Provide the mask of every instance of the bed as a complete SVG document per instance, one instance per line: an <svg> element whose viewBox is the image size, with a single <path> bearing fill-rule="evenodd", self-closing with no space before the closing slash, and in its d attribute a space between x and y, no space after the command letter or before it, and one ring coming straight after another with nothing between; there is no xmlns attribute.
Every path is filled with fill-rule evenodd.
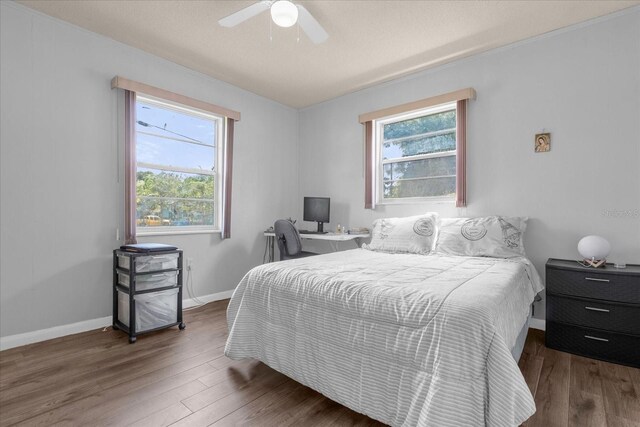
<svg viewBox="0 0 640 427"><path fill-rule="evenodd" d="M242 279L231 300L228 310L229 336L224 354L233 359L254 358L342 404L387 424L397 426L436 425L518 425L535 412L535 405L512 352L528 319L529 307L541 286L535 270L526 258L510 259L381 253L362 249L263 265L253 269Z"/></svg>
<svg viewBox="0 0 640 427"><path fill-rule="evenodd" d="M392 426L519 425L535 412L534 401L515 361L521 352L532 302L542 287L537 273L527 258L497 258L383 253L362 249L346 251L258 266L245 275L235 291L228 308L229 335L224 354L233 359L255 358L301 383L348 407Z"/></svg>

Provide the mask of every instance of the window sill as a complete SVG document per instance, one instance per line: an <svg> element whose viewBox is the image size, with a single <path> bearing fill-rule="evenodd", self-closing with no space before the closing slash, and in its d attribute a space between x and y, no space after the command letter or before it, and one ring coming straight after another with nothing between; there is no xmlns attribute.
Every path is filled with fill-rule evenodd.
<svg viewBox="0 0 640 427"><path fill-rule="evenodd" d="M415 198L390 199L379 201L375 205L395 205L418 204L425 204L429 203L442 204L455 204L455 197L419 197Z"/></svg>
<svg viewBox="0 0 640 427"><path fill-rule="evenodd" d="M160 230L146 231L142 232L138 231L136 234L137 237L157 236L174 235L183 235L206 234L220 234L223 232L220 230L207 229L187 230L177 230Z"/></svg>

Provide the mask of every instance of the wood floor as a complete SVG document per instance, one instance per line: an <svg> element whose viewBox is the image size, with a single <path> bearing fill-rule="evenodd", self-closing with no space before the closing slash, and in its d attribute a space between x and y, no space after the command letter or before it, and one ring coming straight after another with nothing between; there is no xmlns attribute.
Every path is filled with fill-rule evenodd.
<svg viewBox="0 0 640 427"><path fill-rule="evenodd" d="M524 425L528 427L596 426L623 427L633 426L640 427L640 369L599 361L546 348L544 344L544 331L530 330L519 365L526 381L534 395L537 411Z"/></svg>
<svg viewBox="0 0 640 427"><path fill-rule="evenodd" d="M185 313L186 330L180 332L176 328L138 337L138 342L130 346L123 332L98 330L0 352L0 425L51 425L90 426L109 425L164 426L247 425L270 426L361 426L382 425L336 403L255 361L234 362L223 356L227 327L225 317L226 301L220 301ZM525 426L640 426L640 370L574 356L544 348L542 332L531 330L519 365L535 397L538 410Z"/></svg>

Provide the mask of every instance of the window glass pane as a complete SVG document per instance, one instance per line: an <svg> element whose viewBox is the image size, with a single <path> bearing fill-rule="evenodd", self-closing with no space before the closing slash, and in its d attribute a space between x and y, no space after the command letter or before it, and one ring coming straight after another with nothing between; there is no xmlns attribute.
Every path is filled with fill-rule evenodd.
<svg viewBox="0 0 640 427"><path fill-rule="evenodd" d="M451 175L455 176L456 172L456 157L455 156L448 156L410 161L398 162L385 165L385 170L384 179L389 180L408 179L415 178L441 176ZM391 166L391 172L386 172L387 168Z"/></svg>
<svg viewBox="0 0 640 427"><path fill-rule="evenodd" d="M387 198L401 198L451 196L455 195L456 169L456 108L447 106L449 110L431 113L426 109L422 116L383 125L381 132L380 150L382 161L392 162L382 164L382 197ZM407 161L392 161L414 156L434 155L439 153L446 154L440 157L432 157Z"/></svg>
<svg viewBox="0 0 640 427"><path fill-rule="evenodd" d="M156 134L161 136L175 138L210 145L215 145L216 131L216 121L214 120L179 112L168 108L164 108L139 100L136 104L136 131L143 131Z"/></svg>
<svg viewBox="0 0 640 427"><path fill-rule="evenodd" d="M137 194L137 205L136 214L138 225L143 226L155 226L172 225L176 226L197 225L213 225L214 176L173 172L168 172L143 168L139 168L137 174L136 188Z"/></svg>
<svg viewBox="0 0 640 427"><path fill-rule="evenodd" d="M383 159L387 159L398 158L431 153L456 150L455 130L448 133L431 136L422 136L391 142L385 142L383 145Z"/></svg>
<svg viewBox="0 0 640 427"><path fill-rule="evenodd" d="M213 203L205 201L178 199L164 199L152 197L139 197L137 208L137 226L142 228L146 227L175 226L214 225L214 218Z"/></svg>
<svg viewBox="0 0 640 427"><path fill-rule="evenodd" d="M392 172L392 170L393 164L387 164L383 165L383 179L386 180L384 181L393 179Z"/></svg>
<svg viewBox="0 0 640 427"><path fill-rule="evenodd" d="M383 185L384 198L422 197L447 196L455 195L455 177L447 177L443 178L434 178L386 182Z"/></svg>
<svg viewBox="0 0 640 427"><path fill-rule="evenodd" d="M185 111L139 98L136 104L136 154L138 163L136 181L137 198L136 205L136 216L138 227L144 227L214 225L217 216L214 212L217 207L214 203L216 154L217 136L221 119L200 115L196 112ZM140 167L144 163L158 165L158 169ZM194 173L171 171L174 169L193 170Z"/></svg>
<svg viewBox="0 0 640 427"><path fill-rule="evenodd" d="M387 140L438 131L448 129L455 129L456 125L455 118L455 109L447 111L407 120L402 121L385 125L383 130L384 140Z"/></svg>
<svg viewBox="0 0 640 427"><path fill-rule="evenodd" d="M142 132L137 132L136 139L136 151L137 161L159 165L163 165L186 168L197 169L205 171L213 171L215 163L215 148L212 146L207 146L188 143L146 134Z"/></svg>

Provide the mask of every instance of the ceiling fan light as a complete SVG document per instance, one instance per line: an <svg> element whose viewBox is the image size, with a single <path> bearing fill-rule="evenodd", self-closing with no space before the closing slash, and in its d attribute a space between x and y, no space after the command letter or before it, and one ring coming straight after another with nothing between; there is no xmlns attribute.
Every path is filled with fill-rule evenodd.
<svg viewBox="0 0 640 427"><path fill-rule="evenodd" d="M273 22L277 25L281 27L290 27L294 25L297 21L298 17L298 10L296 6L291 2L287 0L279 0L274 2L271 6L270 11Z"/></svg>

